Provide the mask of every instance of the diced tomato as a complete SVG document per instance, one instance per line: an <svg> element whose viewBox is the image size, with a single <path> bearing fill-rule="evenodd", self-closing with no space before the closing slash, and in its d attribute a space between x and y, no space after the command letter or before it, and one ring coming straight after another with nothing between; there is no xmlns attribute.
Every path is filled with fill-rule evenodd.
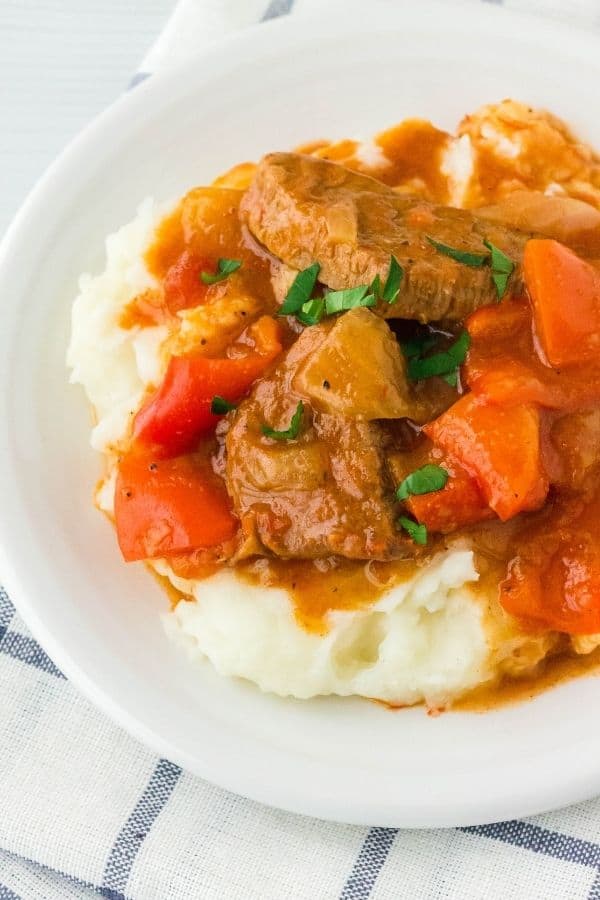
<svg viewBox="0 0 600 900"><path fill-rule="evenodd" d="M471 394L466 394L439 418L425 427L424 431L436 445L458 461L470 475L475 478L488 504L503 521L522 511L536 509L543 503L548 489L548 481L541 462L539 412L534 406L525 404L508 408L488 404Z"/></svg>
<svg viewBox="0 0 600 900"><path fill-rule="evenodd" d="M212 471L208 462L187 456L166 460L156 459L149 455L132 452L123 457L119 463L115 494L115 516L119 546L126 561L148 559L185 553L202 548L214 547L232 539L237 531L238 523L231 511L231 503L224 484Z"/></svg>
<svg viewBox="0 0 600 900"><path fill-rule="evenodd" d="M526 243L523 263L525 280L532 302L537 333L544 352L550 364L556 367L567 366L597 359L600 349L600 271L565 246L554 240L544 239L534 239Z"/></svg>
<svg viewBox="0 0 600 900"><path fill-rule="evenodd" d="M176 456L192 449L200 437L214 429L220 417L211 412L211 402L217 394L233 404L239 401L282 349L277 323L269 317L263 317L254 327L256 352L235 358L171 357L163 382L158 390L137 413L134 422L134 438L145 445L157 447L167 456Z"/></svg>
<svg viewBox="0 0 600 900"><path fill-rule="evenodd" d="M420 495L411 495L406 502L406 506L419 523L425 524L430 531L449 533L459 528L494 517L494 513L486 502L476 480L461 466L454 460L447 458L440 460L436 458L435 463L440 465L448 472L449 477L443 489Z"/></svg>
<svg viewBox="0 0 600 900"><path fill-rule="evenodd" d="M600 501L598 497L582 509L580 503L573 504L570 509L531 533L523 535L520 552L510 565L508 576L501 585L500 600L506 611L523 619L530 625L573 634L592 634L600 632L600 546L598 542L598 528L600 521Z"/></svg>
<svg viewBox="0 0 600 900"><path fill-rule="evenodd" d="M164 279L164 292L165 304L170 313L174 313L203 303L206 299L209 287L202 282L199 274L203 271L213 272L215 266L214 261L208 260L186 249L168 269Z"/></svg>

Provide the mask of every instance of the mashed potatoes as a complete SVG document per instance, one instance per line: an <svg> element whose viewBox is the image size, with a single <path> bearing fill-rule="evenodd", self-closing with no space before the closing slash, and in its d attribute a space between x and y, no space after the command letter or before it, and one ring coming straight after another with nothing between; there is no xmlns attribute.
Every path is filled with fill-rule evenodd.
<svg viewBox="0 0 600 900"><path fill-rule="evenodd" d="M266 691L303 698L321 694L360 695L400 705L423 701L435 708L481 684L499 678L501 674L531 670L550 650L558 638L551 634L535 637L525 634L499 608L494 591L476 587L478 578L472 550L462 544L439 554L411 578L383 593L374 604L360 609L329 611L324 635L305 630L295 619L292 598L283 588L250 584L228 567L203 580L181 579L164 560L152 565L185 596L165 618L166 632L195 659L208 658L220 674L247 678ZM92 433L92 446L105 455L108 473L96 499L101 509L112 513L116 456L145 392L160 381L174 343L165 325L124 329L119 324L124 308L137 294L159 287L144 264L144 255L165 212L148 199L141 205L134 220L107 239L105 272L95 277L82 275L79 294L73 306L72 335L68 356L72 382L81 383L94 409L97 421ZM500 142L501 128L509 128L497 109L487 113L487 128L481 114L465 121L461 135L447 150L443 164L452 176L455 199L472 190L478 144L496 141L496 151L514 162L516 181L522 169L519 146ZM189 346L200 340L211 340L245 299L228 296L210 307L178 313L183 322L180 334ZM583 167L568 173L570 180L564 191L582 196Z"/></svg>
<svg viewBox="0 0 600 900"><path fill-rule="evenodd" d="M493 677L482 619L482 608L467 584L477 579L471 551L454 551L439 556L413 578L383 594L374 605L361 610L329 612L327 633L323 636L302 629L295 620L287 593L279 588L255 586L240 581L227 569L200 583L170 578L178 588L194 597L195 602L181 602L166 620L168 633L188 650L192 658L207 656L220 674L250 677L262 690L304 698L322 694L359 695L376 698L395 704L413 704L425 699L430 706L443 706L452 697ZM158 570L169 577L168 566L163 564Z"/></svg>

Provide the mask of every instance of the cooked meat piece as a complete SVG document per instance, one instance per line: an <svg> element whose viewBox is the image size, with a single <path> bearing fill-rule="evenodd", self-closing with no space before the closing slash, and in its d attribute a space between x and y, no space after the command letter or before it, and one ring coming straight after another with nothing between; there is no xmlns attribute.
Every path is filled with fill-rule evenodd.
<svg viewBox="0 0 600 900"><path fill-rule="evenodd" d="M359 417L341 414L345 401L354 412L360 392L346 393L331 374L331 392L339 391L338 401L328 405L312 394L311 359L332 351L341 369L348 372L340 333L345 320L369 319L362 326L368 338L372 319L376 324L374 343L380 328L388 328L367 310L355 310L332 322L306 329L274 372L257 382L251 395L238 406L226 439L226 477L228 489L245 536L243 555L267 551L285 558L320 558L335 555L359 559L387 559L412 555L417 547L397 530L394 523L393 485L387 484L382 452L384 434L380 426L364 414ZM263 435L263 424L282 431L287 428L300 400L304 405L303 423L297 439L279 442ZM365 399L365 411L375 412L381 399L371 392ZM403 387L396 382L396 402L400 404ZM348 338L348 352L356 350L352 339Z"/></svg>
<svg viewBox="0 0 600 900"><path fill-rule="evenodd" d="M406 378L406 364L397 342L386 323L367 309L359 307L339 317L331 327L318 329L324 338L299 368L293 380L294 390L308 398L316 409L369 420L407 417L412 414L410 391Z"/></svg>
<svg viewBox="0 0 600 900"><path fill-rule="evenodd" d="M486 252L482 242L486 237L519 264L526 235L493 222L481 220L470 211L435 205L427 201L397 193L379 181L328 161L293 153L275 153L264 157L240 206L240 215L256 238L274 255L299 271L318 261L321 267L318 280L337 291L369 282L377 275L385 280L393 253L405 270L399 297L395 304L382 303L378 311L383 316L416 319L420 321L461 320L478 307L498 300L489 265L474 269L440 253L429 243L428 238L461 250L479 253ZM512 281L519 280L518 267Z"/></svg>
<svg viewBox="0 0 600 900"><path fill-rule="evenodd" d="M298 272L294 269L277 260L272 260L271 265L271 284L274 296L278 304L282 304Z"/></svg>
<svg viewBox="0 0 600 900"><path fill-rule="evenodd" d="M536 234L552 238L566 244L586 256L600 256L600 210L581 200L562 195L547 195L537 191L514 191L495 204L477 210L478 217L520 230L535 231Z"/></svg>

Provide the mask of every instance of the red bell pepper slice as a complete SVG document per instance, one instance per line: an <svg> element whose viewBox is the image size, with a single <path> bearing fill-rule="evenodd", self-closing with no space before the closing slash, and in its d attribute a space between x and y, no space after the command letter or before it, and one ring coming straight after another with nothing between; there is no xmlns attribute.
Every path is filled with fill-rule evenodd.
<svg viewBox="0 0 600 900"><path fill-rule="evenodd" d="M172 315L181 310L198 305L206 300L209 289L200 279L200 275L203 270L212 271L215 263L186 249L181 254L166 271L164 279L164 298L166 307Z"/></svg>
<svg viewBox="0 0 600 900"><path fill-rule="evenodd" d="M119 546L126 562L187 553L194 550L214 547L232 539L237 531L238 523L231 510L231 503L224 484L212 471L208 463L189 455L167 460L132 452L121 458L118 468L114 508Z"/></svg>
<svg viewBox="0 0 600 900"><path fill-rule="evenodd" d="M431 459L434 463L442 466L448 474L448 479L443 489L420 495L411 495L405 502L408 509L418 522L425 525L431 531L449 533L461 528L493 517L494 513L487 503L476 481L464 468L451 458Z"/></svg>
<svg viewBox="0 0 600 900"><path fill-rule="evenodd" d="M537 354L532 335L532 316L529 304L521 300L512 300L498 305L482 307L469 317L466 324L471 338L471 345L467 361L462 370L463 378L472 391L487 402L505 406L532 404L555 410L572 410L600 401L600 350L597 360L567 367L559 371L543 363Z"/></svg>
<svg viewBox="0 0 600 900"><path fill-rule="evenodd" d="M232 403L237 403L247 392L253 383L265 370L282 349L277 323L269 317L263 317L254 327L256 352L238 358L173 357L170 361L163 382L157 391L138 412L134 420L133 437L143 445L156 447L164 456L176 456L193 449L199 438L213 430L220 418L211 412L211 402L217 394Z"/></svg>
<svg viewBox="0 0 600 900"><path fill-rule="evenodd" d="M536 407L524 404L507 408L488 404L471 393L464 396L436 420L425 427L424 431L438 447L455 459L477 482L488 504L504 522L521 511L537 509L544 501L548 488L548 481L541 460L539 412Z"/></svg>
<svg viewBox="0 0 600 900"><path fill-rule="evenodd" d="M525 281L531 298L538 337L549 363L555 367L570 366L597 359L600 352L600 271L565 246L554 240L544 239L534 239L527 242L524 253L523 266Z"/></svg>

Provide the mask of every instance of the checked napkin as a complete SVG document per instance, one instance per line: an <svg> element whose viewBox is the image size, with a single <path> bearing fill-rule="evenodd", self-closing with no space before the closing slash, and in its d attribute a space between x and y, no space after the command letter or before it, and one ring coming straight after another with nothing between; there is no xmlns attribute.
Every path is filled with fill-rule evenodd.
<svg viewBox="0 0 600 900"><path fill-rule="evenodd" d="M470 828L426 831L367 828L326 823L273 810L213 787L145 749L94 709L63 676L28 632L5 593L0 590L0 900L82 900L100 896L114 900L379 900L507 900L600 900L600 799L532 819ZM279 15L319 13L337 0L191 0L182 0L133 83L162 69L233 29ZM572 22L600 28L600 0L495 0L495 4L564 18Z"/></svg>

